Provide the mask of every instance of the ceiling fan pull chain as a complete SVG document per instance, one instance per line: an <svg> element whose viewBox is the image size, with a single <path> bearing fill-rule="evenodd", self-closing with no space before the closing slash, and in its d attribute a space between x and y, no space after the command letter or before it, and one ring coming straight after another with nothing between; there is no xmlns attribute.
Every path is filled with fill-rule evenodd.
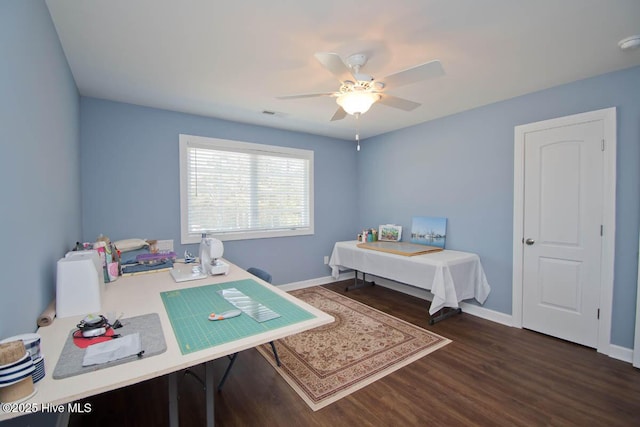
<svg viewBox="0 0 640 427"><path fill-rule="evenodd" d="M359 121L360 113L357 113L355 114L356 118L356 137L357 147L357 151L360 151L360 146L359 127Z"/></svg>

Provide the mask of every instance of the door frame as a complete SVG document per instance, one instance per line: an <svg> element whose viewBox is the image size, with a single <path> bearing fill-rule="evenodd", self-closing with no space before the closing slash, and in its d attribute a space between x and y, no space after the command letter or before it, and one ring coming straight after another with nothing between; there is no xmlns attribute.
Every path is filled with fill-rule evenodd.
<svg viewBox="0 0 640 427"><path fill-rule="evenodd" d="M521 125L514 127L514 205L513 228L513 275L512 318L513 326L522 328L523 296L523 276L524 200L524 174L525 158L524 142L527 133L552 128L599 120L603 120L604 132L603 205L603 232L601 259L601 269L600 314L598 330L597 351L609 355L611 330L614 273L616 192L616 156L617 148L616 107L604 109Z"/></svg>

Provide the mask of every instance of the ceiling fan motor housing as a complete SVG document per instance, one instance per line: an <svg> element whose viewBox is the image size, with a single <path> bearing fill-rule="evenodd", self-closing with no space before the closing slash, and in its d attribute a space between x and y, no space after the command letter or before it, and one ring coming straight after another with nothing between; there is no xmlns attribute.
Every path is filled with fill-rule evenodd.
<svg viewBox="0 0 640 427"><path fill-rule="evenodd" d="M360 68L366 64L368 57L364 54L353 54L347 58L346 64L353 72L353 76L359 81L363 81L368 82L373 81L373 77L367 74L360 73Z"/></svg>
<svg viewBox="0 0 640 427"><path fill-rule="evenodd" d="M340 87L339 92L341 93L356 92L369 91L377 89L371 84L371 81L363 80L358 80L357 82L347 81L343 82L343 83Z"/></svg>
<svg viewBox="0 0 640 427"><path fill-rule="evenodd" d="M358 69L366 64L367 60L367 59L366 55L362 54L352 54L354 55L350 55L347 59L347 64L350 68L354 69Z"/></svg>

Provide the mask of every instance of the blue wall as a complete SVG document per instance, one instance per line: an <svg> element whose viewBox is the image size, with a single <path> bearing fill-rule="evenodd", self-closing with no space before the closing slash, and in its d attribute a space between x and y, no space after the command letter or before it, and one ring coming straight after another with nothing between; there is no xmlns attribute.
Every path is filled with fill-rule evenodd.
<svg viewBox="0 0 640 427"><path fill-rule="evenodd" d="M410 231L412 216L439 216L448 218L447 248L479 253L492 291L484 307L511 314L512 296L512 259L514 126L609 107L617 107L618 142L617 156L616 256L611 343L633 349L638 259L638 235L640 223L640 144L640 66L580 81L483 107L368 139L363 143L358 165L358 215L361 226L375 226L382 223L395 223Z"/></svg>
<svg viewBox="0 0 640 427"><path fill-rule="evenodd" d="M0 254L7 265L18 267L5 270L0 281L0 337L34 330L36 317L54 295L55 263L77 240L93 240L101 232L115 239L131 237L174 239L179 253L188 247L179 245L178 134L183 133L310 149L315 150L315 236L227 242L225 256L242 267L261 266L272 271L276 285L326 276L330 271L321 261L337 240L352 239L357 229L391 221L410 228L413 215L445 216L449 219L448 247L479 253L493 290L485 307L506 313L511 313L511 276L513 189L513 126L613 106L618 107L617 231L612 343L632 349L633 345L637 267L637 239L640 220L639 186L640 130L640 67L556 87L366 140L360 153L354 152L353 145L339 140L94 99L79 97L44 0L14 1L0 3L0 54L4 61L0 71L0 127L2 131L0 230L4 239Z"/></svg>
<svg viewBox="0 0 640 427"><path fill-rule="evenodd" d="M334 242L353 238L356 232L356 152L353 145L341 140L256 126L90 98L81 97L81 157L83 233L84 241L93 241L101 232L114 240L134 237L149 239L173 239L176 252L181 255L186 248L197 255L197 245L180 245L179 164L179 133L314 150L315 192L315 235L225 242L225 258L244 268L255 266L264 268L272 274L274 284L281 284L328 276L331 270L323 264L323 257L331 254Z"/></svg>
<svg viewBox="0 0 640 427"><path fill-rule="evenodd" d="M79 146L79 95L47 8L42 0L16 1L0 2L0 120L2 134L2 154L0 158L0 233L2 240L0 255L4 266L0 280L0 338L35 331L37 317L55 295L55 265L81 236Z"/></svg>

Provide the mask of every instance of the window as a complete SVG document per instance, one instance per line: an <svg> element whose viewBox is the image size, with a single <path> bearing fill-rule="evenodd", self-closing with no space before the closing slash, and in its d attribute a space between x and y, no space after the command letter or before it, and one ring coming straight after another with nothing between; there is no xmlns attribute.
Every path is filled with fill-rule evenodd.
<svg viewBox="0 0 640 427"><path fill-rule="evenodd" d="M199 243L203 232L222 240L236 240L314 234L313 211L313 151L186 135L180 135L180 182L181 218L181 243Z"/></svg>

